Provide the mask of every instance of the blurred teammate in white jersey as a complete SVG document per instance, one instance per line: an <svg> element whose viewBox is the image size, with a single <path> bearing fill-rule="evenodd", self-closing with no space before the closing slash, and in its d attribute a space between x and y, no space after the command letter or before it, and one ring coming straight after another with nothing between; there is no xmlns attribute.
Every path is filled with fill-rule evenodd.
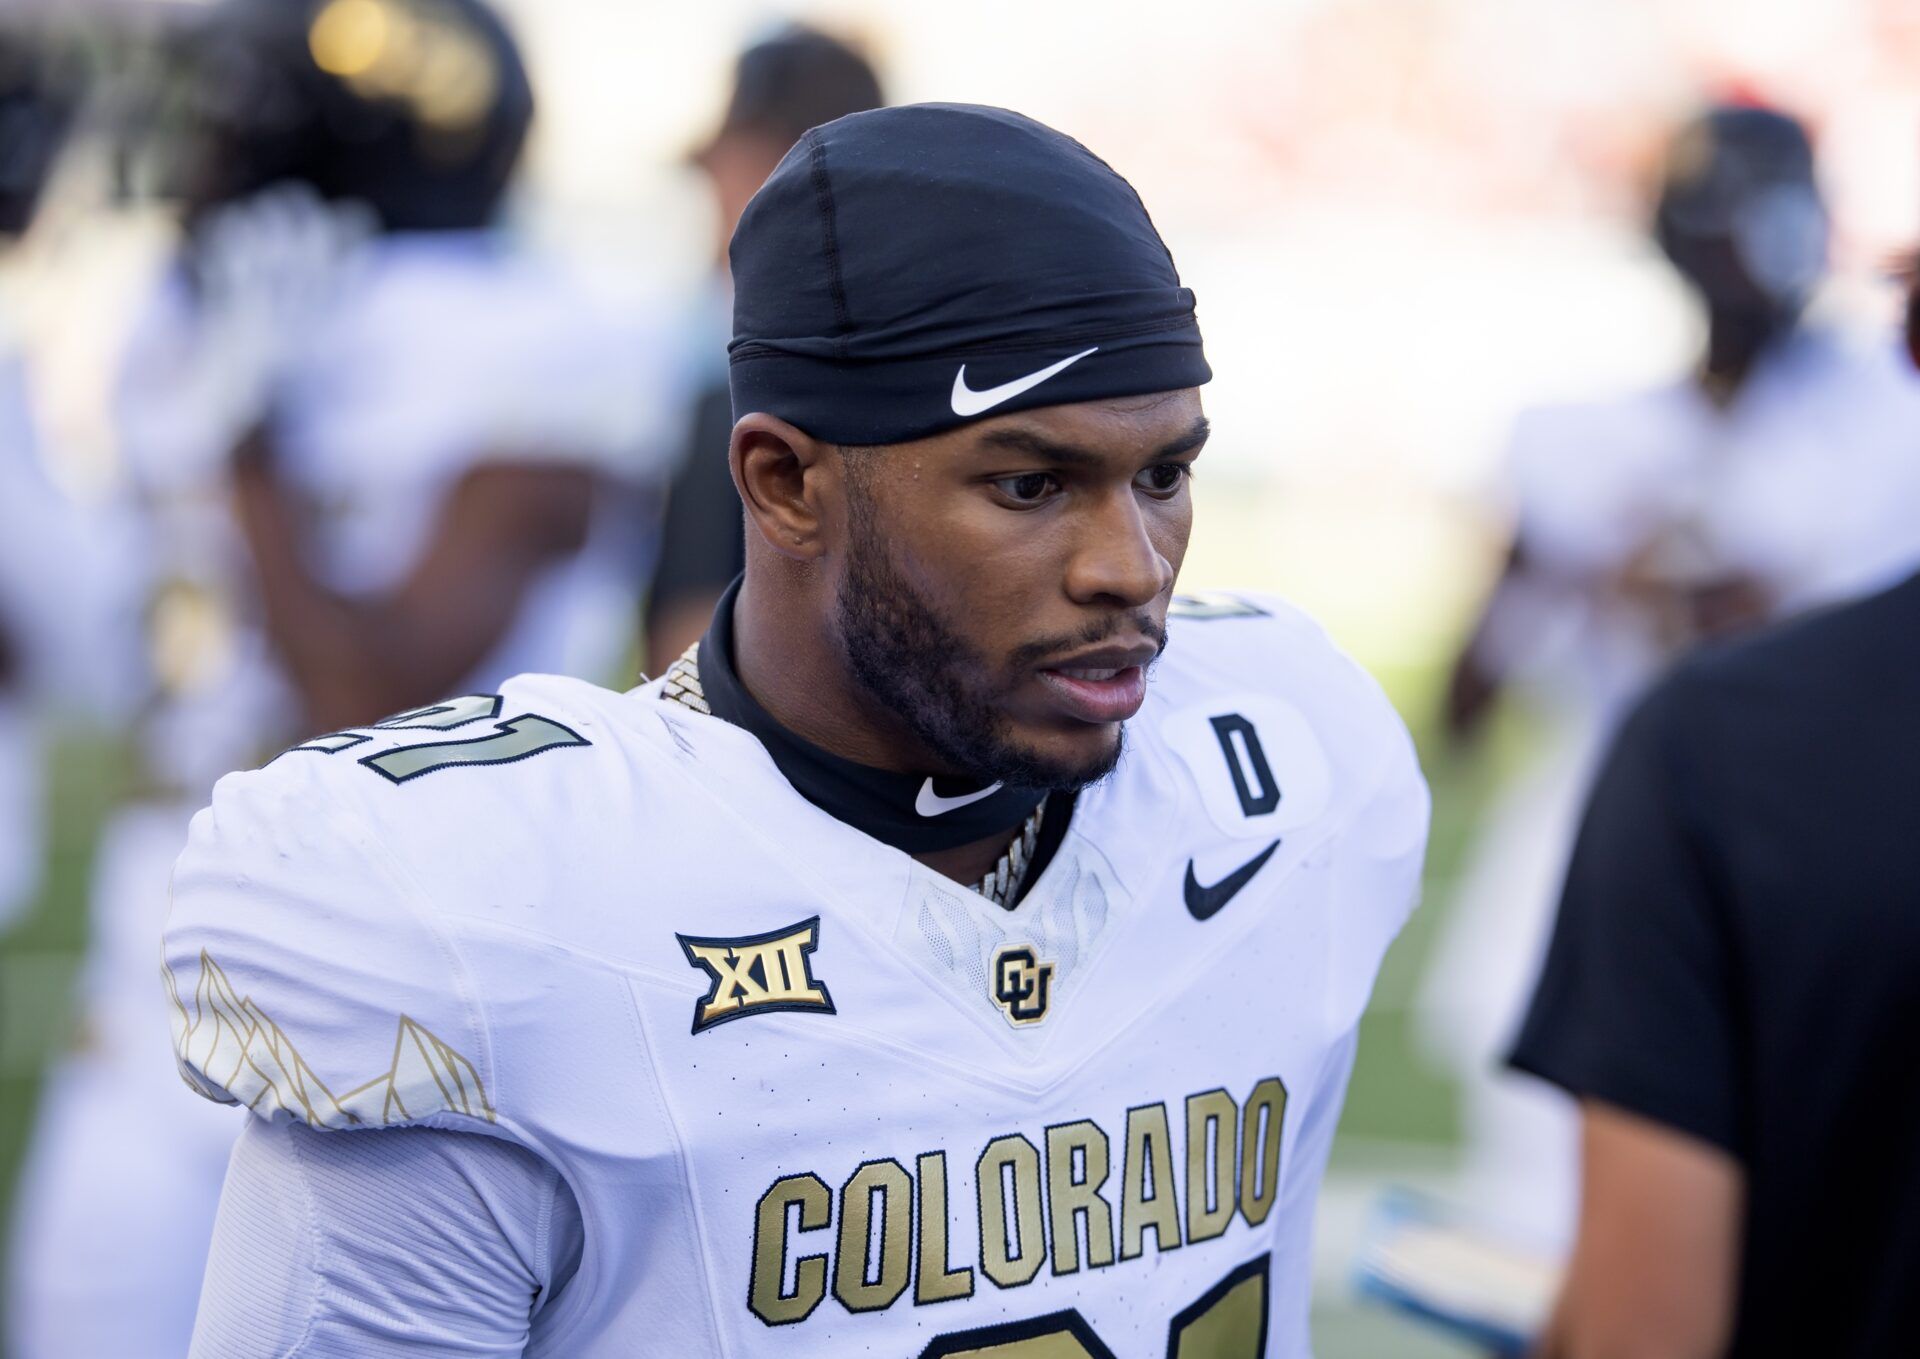
<svg viewBox="0 0 1920 1359"><path fill-rule="evenodd" d="M1541 701L1550 723L1544 751L1494 809L1465 873L1424 997L1429 1031L1461 1078L1478 1202L1546 1239L1560 1240L1571 1226L1576 1188L1574 1123L1565 1097L1530 1078L1497 1073L1537 970L1592 757L1617 716L1663 664L1695 641L1889 583L1920 560L1920 523L1910 511L1920 487L1920 392L1890 336L1862 340L1803 319L1826 265L1827 225L1808 136L1796 121L1763 107L1718 106L1685 125L1670 143L1654 226L1659 244L1704 308L1706 346L1693 372L1673 382L1610 400L1529 410L1517 421L1509 457L1517 530L1508 564L1456 669L1446 716L1456 738L1474 735L1503 685L1521 685Z"/></svg>
<svg viewBox="0 0 1920 1359"><path fill-rule="evenodd" d="M168 1069L163 1005L152 984L171 864L215 779L309 733L379 717L527 669L564 670L579 662L568 633L577 592L594 571L596 496L617 471L646 475L635 441L633 363L619 336L555 271L521 255L493 224L533 114L530 87L511 37L476 0L251 0L218 8L186 40L163 148L185 206L183 248L131 338L119 383L117 419L147 541L152 689L141 730L147 789L109 825L98 860L81 1045L50 1082L15 1226L9 1331L15 1359L185 1355L233 1123L194 1097Z"/></svg>
<svg viewBox="0 0 1920 1359"><path fill-rule="evenodd" d="M29 636L46 619L35 577L39 544L27 542L31 528L42 521L38 508L48 498L28 404L23 367L9 315L0 310L0 567L0 929L21 909L37 884L40 866L39 752L29 711ZM15 149L0 169L0 249L8 249L27 227L67 121L66 111L47 98L32 70L34 56L24 35L0 32L0 121L14 129Z"/></svg>
<svg viewBox="0 0 1920 1359"><path fill-rule="evenodd" d="M0 27L0 931L29 906L42 874L44 851L41 725L49 710L103 712L125 688L113 682L126 672L107 657L114 602L113 574L94 525L51 476L48 453L33 407L29 355L16 318L17 245L27 230L72 121L74 94L42 34L23 26Z"/></svg>

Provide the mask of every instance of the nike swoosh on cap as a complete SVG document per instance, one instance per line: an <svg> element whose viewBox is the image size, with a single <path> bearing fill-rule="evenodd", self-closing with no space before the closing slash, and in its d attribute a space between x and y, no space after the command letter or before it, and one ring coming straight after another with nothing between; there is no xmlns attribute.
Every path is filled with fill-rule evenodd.
<svg viewBox="0 0 1920 1359"><path fill-rule="evenodd" d="M1184 882L1184 897L1187 908L1195 920L1205 921L1222 909L1256 876L1279 847L1281 841L1275 840L1267 848L1221 880L1209 886L1202 886L1195 875L1193 861L1189 859Z"/></svg>
<svg viewBox="0 0 1920 1359"><path fill-rule="evenodd" d="M915 809L922 817L935 817L979 801L992 795L1001 789L1003 783L997 782L975 792L953 797L943 797L934 790L933 781L930 776L923 784L916 798Z"/></svg>
<svg viewBox="0 0 1920 1359"><path fill-rule="evenodd" d="M1063 371L1074 363L1096 352L1099 346L1093 346L1033 373L987 389L976 391L968 387L965 380L966 364L962 364L955 377L950 399L952 409L957 416L968 417L978 415L1035 387Z"/></svg>

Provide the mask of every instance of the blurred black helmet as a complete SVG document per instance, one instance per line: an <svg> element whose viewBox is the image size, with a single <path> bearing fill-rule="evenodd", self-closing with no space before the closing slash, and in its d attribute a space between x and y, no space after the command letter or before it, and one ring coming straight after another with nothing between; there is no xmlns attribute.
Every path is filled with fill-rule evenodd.
<svg viewBox="0 0 1920 1359"><path fill-rule="evenodd" d="M1714 304L1738 310L1798 312L1820 280L1827 258L1827 218L1817 184L1812 144L1802 123L1774 109L1749 105L1719 105L1685 124L1669 143L1655 218L1655 237L1675 266Z"/></svg>
<svg viewBox="0 0 1920 1359"><path fill-rule="evenodd" d="M226 0L186 37L182 63L185 149L175 170L175 190L187 199L190 215L285 181L304 183L326 200L356 200L370 207L384 230L441 230L480 227L492 220L516 167L534 110L530 85L515 43L495 14L478 0Z"/></svg>
<svg viewBox="0 0 1920 1359"><path fill-rule="evenodd" d="M44 42L31 30L0 27L0 237L14 237L26 231L74 114L75 92L55 73L56 63Z"/></svg>

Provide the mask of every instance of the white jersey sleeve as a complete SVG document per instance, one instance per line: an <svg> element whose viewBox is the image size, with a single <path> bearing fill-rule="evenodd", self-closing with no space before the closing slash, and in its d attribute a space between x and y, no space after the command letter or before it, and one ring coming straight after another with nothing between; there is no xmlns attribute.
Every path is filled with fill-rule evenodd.
<svg viewBox="0 0 1920 1359"><path fill-rule="evenodd" d="M532 1321L577 1267L582 1235L578 1207L560 1174L533 1153L505 1142L433 1129L398 1129L376 1137L330 1137L298 1124L252 1122L239 1140L229 1167L195 1331L192 1359L428 1359L432 1356L520 1356Z"/></svg>
<svg viewBox="0 0 1920 1359"><path fill-rule="evenodd" d="M1411 737L1399 715L1371 675L1353 665L1361 704L1377 725L1373 782L1348 828L1351 851L1335 870L1334 890L1342 927L1336 932L1331 997L1338 1017L1356 1025L1366 1006L1384 956L1418 903L1431 817L1431 796Z"/></svg>
<svg viewBox="0 0 1920 1359"><path fill-rule="evenodd" d="M1516 534L1531 561L1557 575L1584 578L1609 574L1621 568L1668 516L1685 510L1694 469L1683 404L1664 388L1622 400L1534 407L1521 412L1515 420L1505 457L1514 505Z"/></svg>
<svg viewBox="0 0 1920 1359"><path fill-rule="evenodd" d="M327 744L372 739L343 733L287 752L259 771L229 775L216 786L212 804L197 816L175 872L163 955L177 1061L188 1084L210 1099L242 1104L257 1117L342 1131L419 1123L497 1134L485 1024L464 980L458 956L430 914L425 898L388 841L405 826L377 833L347 774L367 774Z"/></svg>

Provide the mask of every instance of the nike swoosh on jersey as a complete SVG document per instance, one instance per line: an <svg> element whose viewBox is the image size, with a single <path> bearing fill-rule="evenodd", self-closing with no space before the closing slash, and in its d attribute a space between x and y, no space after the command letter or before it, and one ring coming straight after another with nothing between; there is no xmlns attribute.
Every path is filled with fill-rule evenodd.
<svg viewBox="0 0 1920 1359"><path fill-rule="evenodd" d="M935 792L932 778L928 777L916 797L915 809L922 817L935 817L979 801L996 793L1002 786L1002 782L996 782L978 791L954 797L943 797Z"/></svg>
<svg viewBox="0 0 1920 1359"><path fill-rule="evenodd" d="M1028 375L987 389L976 391L968 387L965 380L966 365L962 364L955 378L950 398L951 406L956 415L970 417L980 414L1037 386L1063 371L1074 363L1097 351L1098 346L1094 346Z"/></svg>
<svg viewBox="0 0 1920 1359"><path fill-rule="evenodd" d="M1215 884L1204 886L1197 880L1192 859L1188 862L1184 885L1184 897L1187 908L1195 920L1205 921L1225 907L1258 873L1280 846L1280 840L1275 840L1267 848Z"/></svg>

